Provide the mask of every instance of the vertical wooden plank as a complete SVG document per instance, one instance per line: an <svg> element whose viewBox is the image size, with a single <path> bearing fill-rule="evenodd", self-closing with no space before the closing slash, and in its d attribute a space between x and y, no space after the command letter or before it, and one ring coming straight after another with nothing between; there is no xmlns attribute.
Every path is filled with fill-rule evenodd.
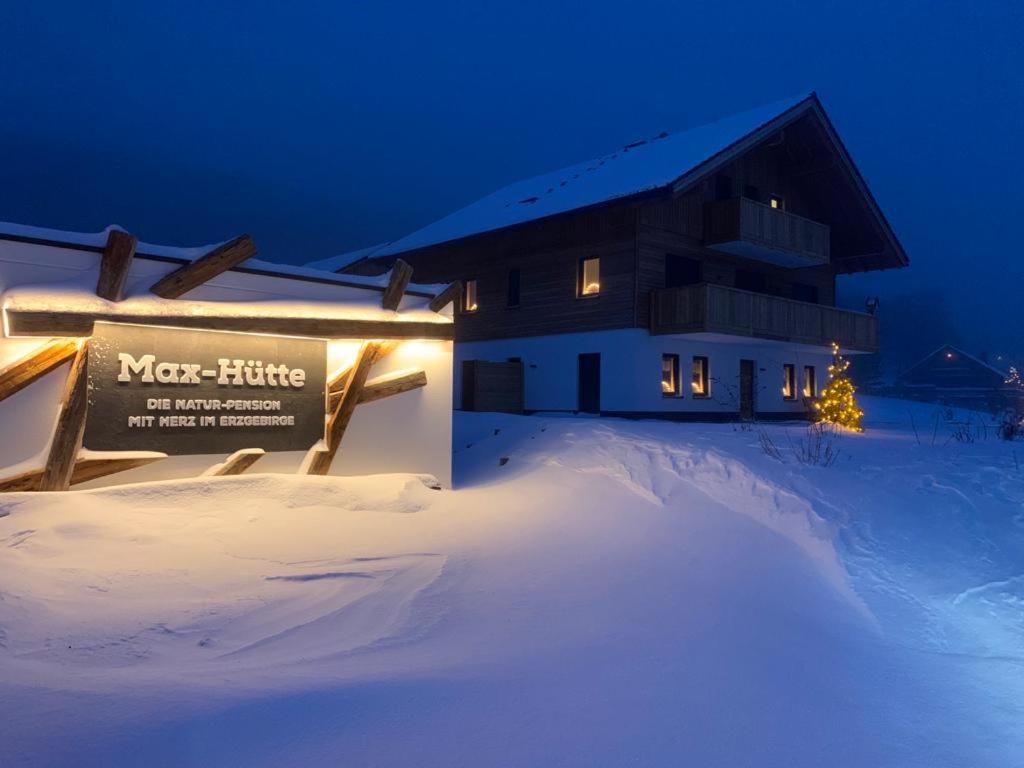
<svg viewBox="0 0 1024 768"><path fill-rule="evenodd" d="M361 399L366 380L378 353L378 344L374 342L363 342L344 391L328 422L326 440L326 449L318 452L310 458L305 467L307 474L327 475L355 409Z"/></svg>
<svg viewBox="0 0 1024 768"><path fill-rule="evenodd" d="M392 267L388 284L382 296L382 308L389 310L397 310L406 289L412 277L413 269L411 265L401 259L397 259Z"/></svg>
<svg viewBox="0 0 1024 768"><path fill-rule="evenodd" d="M56 427L39 487L40 491L63 491L69 488L74 469L76 456L80 446L84 429L87 406L88 383L86 372L88 340L80 347L72 364L65 386Z"/></svg>
<svg viewBox="0 0 1024 768"><path fill-rule="evenodd" d="M101 258L100 270L96 290L98 296L107 300L117 302L124 298L124 290L128 274L137 244L137 239L130 234L119 230L111 230L108 234L108 239Z"/></svg>

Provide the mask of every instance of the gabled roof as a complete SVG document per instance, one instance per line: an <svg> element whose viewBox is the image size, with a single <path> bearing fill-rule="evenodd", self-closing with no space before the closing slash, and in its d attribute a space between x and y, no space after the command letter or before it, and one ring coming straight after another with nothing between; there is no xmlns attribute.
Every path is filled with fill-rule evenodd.
<svg viewBox="0 0 1024 768"><path fill-rule="evenodd" d="M351 251L335 256L324 259L308 262L304 266L308 268L332 272L337 272L355 263L376 255L391 243L382 243Z"/></svg>
<svg viewBox="0 0 1024 768"><path fill-rule="evenodd" d="M948 352L963 358L973 363L978 366L998 375L1005 380L1009 375L1009 371L1000 369L960 349L948 344L946 344L931 352L916 363L912 365L900 374L899 378L904 378L936 356L940 355L944 355Z"/></svg>
<svg viewBox="0 0 1024 768"><path fill-rule="evenodd" d="M675 134L664 133L629 144L611 153L595 159L506 186L468 206L379 249L373 257L390 256L608 202L656 192L682 192L718 167L808 112L815 112L855 186L863 195L899 265L907 264L907 257L831 125L816 95L812 93L780 101Z"/></svg>

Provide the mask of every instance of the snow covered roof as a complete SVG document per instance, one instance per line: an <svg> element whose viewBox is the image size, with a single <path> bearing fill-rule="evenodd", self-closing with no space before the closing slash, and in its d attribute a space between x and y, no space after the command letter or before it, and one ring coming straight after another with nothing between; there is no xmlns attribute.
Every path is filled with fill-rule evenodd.
<svg viewBox="0 0 1024 768"><path fill-rule="evenodd" d="M383 290L388 281L388 275L374 276L342 275L335 274L333 270L306 265L298 266L250 258L233 268L229 271L334 283L351 287L363 287L376 291ZM112 230L126 231L116 225L111 225L99 232L89 233L73 232L0 221L0 240L6 239L61 247L66 246L98 252L102 251L107 241L108 233ZM136 256L180 263L195 261L223 243L184 247L153 244L139 241L136 248ZM445 289L446 285L424 285L411 283L406 290L407 294L432 297Z"/></svg>
<svg viewBox="0 0 1024 768"><path fill-rule="evenodd" d="M803 94L678 133L664 133L634 142L601 157L509 185L448 216L379 249L373 256L388 256L610 201L670 186L714 157L767 125L816 102L814 94Z"/></svg>
<svg viewBox="0 0 1024 768"><path fill-rule="evenodd" d="M357 262L375 255L391 243L386 242L340 254L329 258L307 262L304 267L331 272L336 272Z"/></svg>
<svg viewBox="0 0 1024 768"><path fill-rule="evenodd" d="M975 364L997 374L1004 379L1009 376L1009 369L1005 370L998 368L990 363L949 344L945 344L927 355L916 363L905 370L900 376L906 376L920 366L921 366L935 356L949 352L969 360Z"/></svg>

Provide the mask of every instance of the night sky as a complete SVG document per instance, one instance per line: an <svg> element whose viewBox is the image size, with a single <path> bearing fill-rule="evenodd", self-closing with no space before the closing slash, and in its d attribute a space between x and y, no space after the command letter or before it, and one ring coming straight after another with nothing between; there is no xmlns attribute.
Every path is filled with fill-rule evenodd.
<svg viewBox="0 0 1024 768"><path fill-rule="evenodd" d="M417 3L137 2L5 3L0 15L0 220L92 232L116 222L151 243L195 245L251 231L264 258L298 263L400 236L511 181L605 153L637 137L681 129L805 91L816 90L912 259L910 269L842 280L847 304L877 292L884 312L904 296L936 296L944 301L957 332L969 348L1020 350L1018 317L1024 266L1020 237L1024 206L1024 4L1013 2L702 3L656 2L555 4Z"/></svg>

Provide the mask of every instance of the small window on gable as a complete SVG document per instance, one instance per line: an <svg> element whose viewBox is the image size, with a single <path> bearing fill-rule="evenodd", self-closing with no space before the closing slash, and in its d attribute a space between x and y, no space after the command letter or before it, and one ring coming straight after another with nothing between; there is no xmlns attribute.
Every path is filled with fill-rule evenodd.
<svg viewBox="0 0 1024 768"><path fill-rule="evenodd" d="M811 398L817 397L815 366L804 366L803 389L803 396Z"/></svg>
<svg viewBox="0 0 1024 768"><path fill-rule="evenodd" d="M467 313L471 312L475 312L478 308L477 280L473 279L464 281L463 294L462 310Z"/></svg>
<svg viewBox="0 0 1024 768"><path fill-rule="evenodd" d="M507 297L507 306L512 307L518 307L520 304L520 295L521 273L519 268L510 268L508 274Z"/></svg>
<svg viewBox="0 0 1024 768"><path fill-rule="evenodd" d="M577 282L577 293L579 297L594 296L600 294L600 260L598 257L582 258L579 263Z"/></svg>
<svg viewBox="0 0 1024 768"><path fill-rule="evenodd" d="M785 198L779 195L773 194L769 196L769 204L771 208L782 210L785 210Z"/></svg>
<svg viewBox="0 0 1024 768"><path fill-rule="evenodd" d="M783 398L787 400L793 400L797 398L795 364L783 364L783 383L782 390Z"/></svg>
<svg viewBox="0 0 1024 768"><path fill-rule="evenodd" d="M662 372L661 376L662 392L663 396L668 397L677 397L682 394L680 384L679 356L675 354L662 354Z"/></svg>
<svg viewBox="0 0 1024 768"><path fill-rule="evenodd" d="M710 393L709 371L708 358L703 356L694 356L692 363L692 381L691 385L692 391L694 397L708 397Z"/></svg>

